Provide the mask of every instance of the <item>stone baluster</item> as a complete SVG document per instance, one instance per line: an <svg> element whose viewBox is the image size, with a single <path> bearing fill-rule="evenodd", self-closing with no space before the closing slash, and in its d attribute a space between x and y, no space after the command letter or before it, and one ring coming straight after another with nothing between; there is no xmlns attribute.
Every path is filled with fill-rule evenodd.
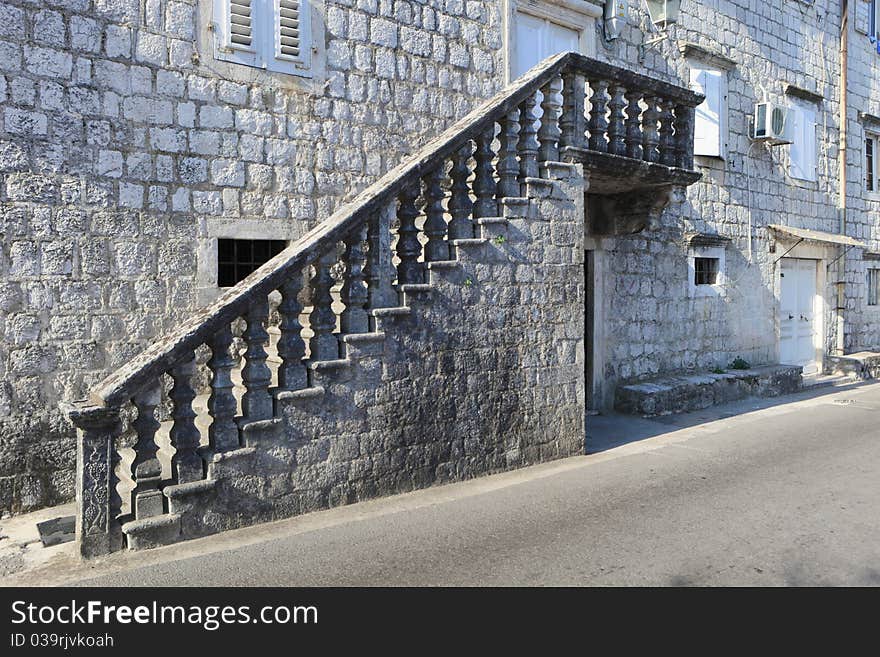
<svg viewBox="0 0 880 657"><path fill-rule="evenodd" d="M133 480L135 485L132 491L132 511L136 520L164 514L164 497L159 487L161 480L161 465L157 455L159 447L154 436L161 425L154 414L161 398L161 390L157 381L134 397L132 401L138 413L132 424L137 436L134 447L135 457L132 463Z"/></svg>
<svg viewBox="0 0 880 657"><path fill-rule="evenodd" d="M425 220L423 230L427 238L427 242L424 248L424 261L431 261L448 260L450 255L448 242L446 241L447 227L443 202L445 195L443 188L445 177L445 161L428 174L424 179Z"/></svg>
<svg viewBox="0 0 880 657"><path fill-rule="evenodd" d="M209 428L209 441L213 451L220 452L238 448L240 444L238 428L234 420L237 409L237 402L233 393L234 385L230 376L235 363L229 352L233 338L230 328L227 324L208 341L212 354L207 364L212 373L211 390L207 406L212 422Z"/></svg>
<svg viewBox="0 0 880 657"><path fill-rule="evenodd" d="M517 197L521 194L518 180L519 164L517 157L517 151L518 135L520 127L518 110L513 110L502 118L499 139L500 144L497 164L498 182L496 190L497 199L508 197Z"/></svg>
<svg viewBox="0 0 880 657"><path fill-rule="evenodd" d="M344 282L341 291L341 298L345 307L340 318L340 328L343 333L364 333L369 331L369 320L366 308L368 301L368 290L365 277L365 262L366 256L365 245L367 237L367 224L365 223L346 236L344 261L347 268Z"/></svg>
<svg viewBox="0 0 880 657"><path fill-rule="evenodd" d="M658 99L658 105L660 109L659 120L660 125L659 132L659 161L666 166L674 166L676 158L674 150L673 129L673 119L672 106L669 100L662 99Z"/></svg>
<svg viewBox="0 0 880 657"><path fill-rule="evenodd" d="M532 178L539 176L537 156L539 145L536 138L537 131L534 110L536 103L535 94L530 94L519 106L520 122L520 134L517 146L520 164L519 181L521 185L525 184L527 178Z"/></svg>
<svg viewBox="0 0 880 657"><path fill-rule="evenodd" d="M560 119L561 134L559 146L561 151L567 147L578 148L583 148L585 144L586 121L585 116L585 79L583 75L573 72L567 72L564 77L562 113Z"/></svg>
<svg viewBox="0 0 880 657"><path fill-rule="evenodd" d="M492 149L492 145L495 134L495 126L494 123L476 138L475 167L473 189L476 200L473 211L474 218L498 216L498 211L496 197L496 187L495 172L493 162L495 154Z"/></svg>
<svg viewBox="0 0 880 657"><path fill-rule="evenodd" d="M312 311L309 317L310 326L313 332L313 336L309 343L311 361L339 359L339 345L337 337L333 334L336 324L336 316L332 309L332 300L331 289L335 283L330 270L336 262L336 244L314 263L315 272L310 282L312 293Z"/></svg>
<svg viewBox="0 0 880 657"><path fill-rule="evenodd" d="M538 139L540 143L539 154L539 161L559 161L559 142L561 134L558 122L560 105L559 94L561 83L561 78L554 78L541 89L543 98L541 103L542 113L538 135Z"/></svg>
<svg viewBox="0 0 880 657"><path fill-rule="evenodd" d="M281 321L279 326L280 334L276 347L278 355L281 360L278 370L278 389L288 391L301 389L307 386L307 376L303 361L305 354L305 345L301 334L302 328L300 316L304 307L298 298L303 286L302 272L297 270L284 282L279 290L282 296L281 302L278 307Z"/></svg>
<svg viewBox="0 0 880 657"><path fill-rule="evenodd" d="M119 482L115 470L120 457L114 441L122 432L119 409L70 404L64 409L77 429L76 516L76 536L78 552L83 557L88 558L105 555L122 548L123 537L119 520L122 504L117 488Z"/></svg>
<svg viewBox="0 0 880 657"><path fill-rule="evenodd" d="M645 95L644 100L647 107L642 114L642 160L650 162L657 162L659 155L657 149L659 142L659 136L657 124L658 120L657 101L656 97Z"/></svg>
<svg viewBox="0 0 880 657"><path fill-rule="evenodd" d="M264 325L268 317L268 300L262 300L253 304L248 310L245 316L246 328L243 335L246 345L244 356L245 364L241 373L245 391L242 397L242 415L244 420L249 421L265 420L274 416L273 400L269 390L271 383L271 372L266 363L267 355L265 349L269 336Z"/></svg>
<svg viewBox="0 0 880 657"><path fill-rule="evenodd" d="M170 442L175 451L171 461L172 477L177 483L187 483L204 479L204 463L198 452L201 435L195 423L196 414L192 406L196 396L196 391L191 383L196 370L195 354L191 353L188 357L177 363L169 372L174 384L168 394L173 404L173 424L170 431Z"/></svg>
<svg viewBox="0 0 880 657"><path fill-rule="evenodd" d="M627 150L625 138L626 133L625 116L623 111L627 104L624 95L625 91L624 87L619 84L615 84L611 89L611 99L609 104L610 110L610 117L608 129L608 152L612 154L622 156L626 155Z"/></svg>
<svg viewBox="0 0 880 657"><path fill-rule="evenodd" d="M450 239L465 239L474 237L474 230L471 218L473 208L468 181L470 173L469 162L473 152L473 148L469 140L465 145L454 154L452 159L450 197L448 207L451 218L448 228ZM501 165L501 158L499 158L499 173Z"/></svg>
<svg viewBox="0 0 880 657"><path fill-rule="evenodd" d="M590 86L592 93L590 100L591 105L589 127L589 149L600 152L606 152L608 148L606 134L608 127L608 121L606 117L609 97L607 92L608 81L599 79L590 79Z"/></svg>
<svg viewBox="0 0 880 657"><path fill-rule="evenodd" d="M368 303L370 308L378 308L387 307L395 303L396 295L391 287L395 275L391 251L391 234L390 227L396 204L388 204L370 217L368 229L368 246L366 273L368 284Z"/></svg>
<svg viewBox="0 0 880 657"><path fill-rule="evenodd" d="M675 108L675 116L674 125L675 131L674 136L676 155L676 166L685 169L693 169L693 149L695 108L684 105L677 105Z"/></svg>
<svg viewBox="0 0 880 657"><path fill-rule="evenodd" d="M398 267L398 284L423 283L423 264L418 261L421 251L421 245L418 239L418 231L414 220L420 215L415 203L419 195L419 186L416 182L402 188L399 196L398 219L399 223L397 247L397 254L400 261Z"/></svg>
<svg viewBox="0 0 880 657"><path fill-rule="evenodd" d="M633 89L629 89L626 95L628 103L626 107L625 134L626 156L633 159L642 159L641 105L640 104L642 93Z"/></svg>

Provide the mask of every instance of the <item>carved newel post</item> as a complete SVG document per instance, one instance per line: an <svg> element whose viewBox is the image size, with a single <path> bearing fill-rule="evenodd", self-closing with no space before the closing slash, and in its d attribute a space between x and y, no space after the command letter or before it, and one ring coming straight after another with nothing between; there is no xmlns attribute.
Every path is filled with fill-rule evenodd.
<svg viewBox="0 0 880 657"><path fill-rule="evenodd" d="M62 409L77 428L76 506L76 538L79 554L85 558L100 556L122 549L123 537L118 517L121 510L121 500L116 489L118 481L115 471L118 456L115 447L115 439L121 432L120 409L92 406L83 401L70 404L63 404Z"/></svg>

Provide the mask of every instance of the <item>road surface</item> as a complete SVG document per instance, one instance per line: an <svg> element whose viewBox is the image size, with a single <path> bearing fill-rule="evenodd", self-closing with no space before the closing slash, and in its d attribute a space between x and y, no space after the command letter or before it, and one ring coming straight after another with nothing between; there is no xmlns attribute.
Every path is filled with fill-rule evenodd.
<svg viewBox="0 0 880 657"><path fill-rule="evenodd" d="M45 583L76 582L87 585L223 585L880 585L880 384L806 392L783 400L754 401L659 421L619 418L591 418L594 448L617 444L623 435L642 439L596 453L495 476L341 508L153 551L115 556L97 565L48 568L41 576Z"/></svg>

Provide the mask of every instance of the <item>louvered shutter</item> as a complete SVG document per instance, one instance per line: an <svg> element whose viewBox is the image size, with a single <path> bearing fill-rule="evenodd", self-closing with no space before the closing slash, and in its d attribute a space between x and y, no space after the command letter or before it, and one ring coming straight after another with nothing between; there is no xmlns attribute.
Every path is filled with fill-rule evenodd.
<svg viewBox="0 0 880 657"><path fill-rule="evenodd" d="M721 140L722 136L723 78L724 73L718 70L698 67L691 67L691 84L694 90L704 94L706 99L696 108L695 115L694 138L694 155L698 155L718 157L722 156Z"/></svg>
<svg viewBox="0 0 880 657"><path fill-rule="evenodd" d="M310 57L310 22L308 14L309 6L309 0L268 0L274 3L274 58L283 62L293 62L303 65L308 64Z"/></svg>
<svg viewBox="0 0 880 657"><path fill-rule="evenodd" d="M253 5L256 0L226 0L226 15L225 44L227 48L250 51L254 50L254 18Z"/></svg>

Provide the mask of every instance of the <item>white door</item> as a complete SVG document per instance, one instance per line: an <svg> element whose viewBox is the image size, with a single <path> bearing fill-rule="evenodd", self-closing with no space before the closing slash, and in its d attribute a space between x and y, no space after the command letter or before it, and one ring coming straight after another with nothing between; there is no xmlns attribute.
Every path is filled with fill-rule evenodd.
<svg viewBox="0 0 880 657"><path fill-rule="evenodd" d="M516 23L514 48L515 54L511 73L513 79L518 78L536 64L550 56L565 51L579 51L580 31L553 22L545 18L540 18L524 12L518 11L515 16Z"/></svg>
<svg viewBox="0 0 880 657"><path fill-rule="evenodd" d="M781 262L780 275L780 359L783 364L803 365L805 374L815 373L818 369L817 358L817 344L818 328L817 261L810 259L783 258Z"/></svg>

